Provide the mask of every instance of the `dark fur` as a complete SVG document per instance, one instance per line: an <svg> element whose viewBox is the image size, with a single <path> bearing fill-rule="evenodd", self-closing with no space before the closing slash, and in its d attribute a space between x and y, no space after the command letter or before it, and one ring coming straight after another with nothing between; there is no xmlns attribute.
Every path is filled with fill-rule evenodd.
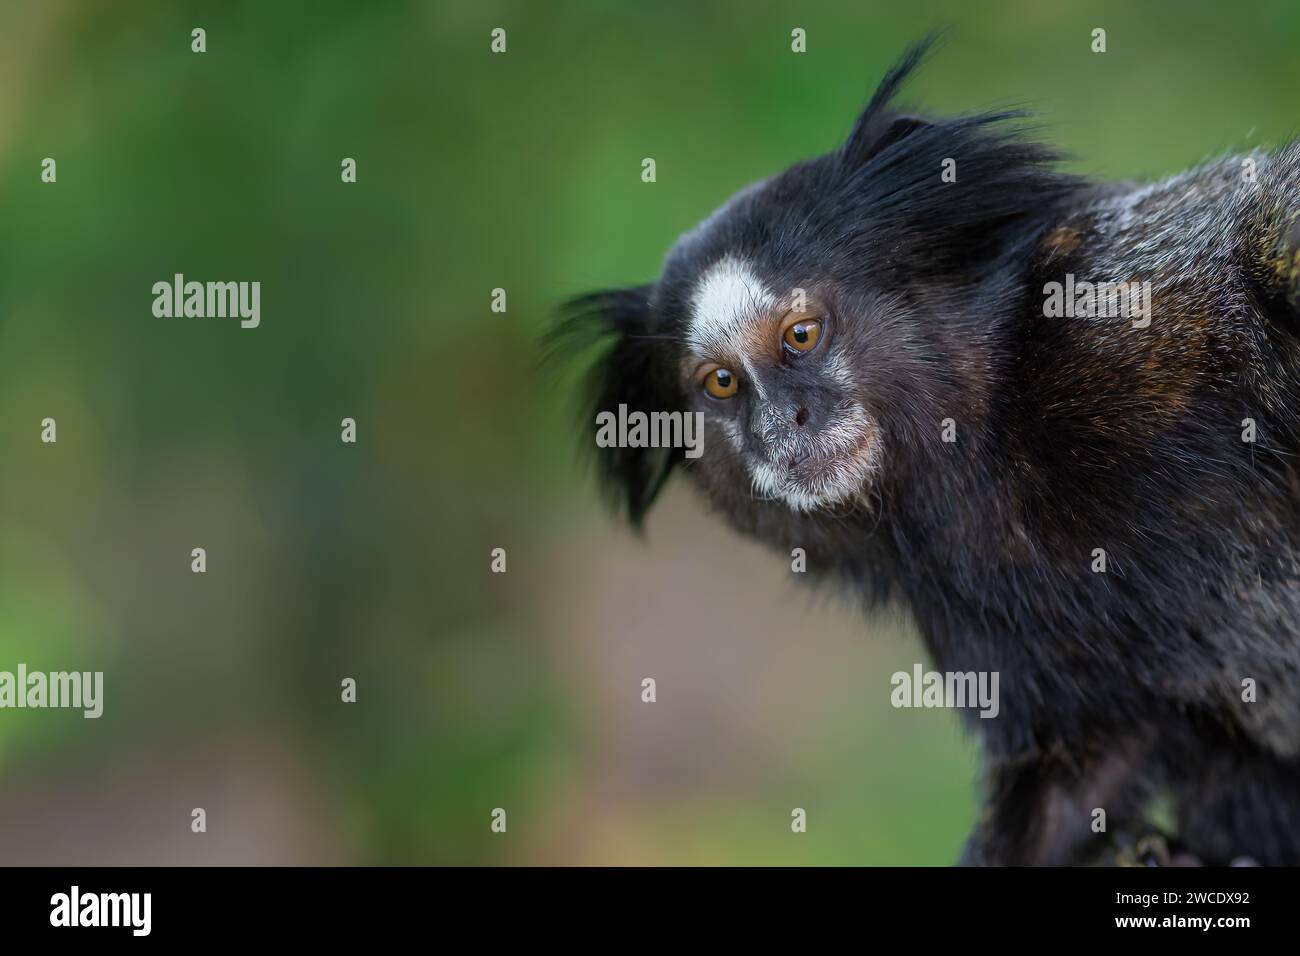
<svg viewBox="0 0 1300 956"><path fill-rule="evenodd" d="M963 856L970 863L1054 863L1086 860L1097 850L1090 810L1106 808L1110 831L1134 825L1152 794L1170 792L1190 851L1215 864L1243 854L1265 863L1300 863L1300 345L1299 282L1300 149L1257 155L1258 184L1245 184L1238 156L1152 186L1089 183L1057 172L1053 152L1024 138L1012 113L924 121L892 112L892 95L925 51L919 47L887 76L843 147L743 191L673 249L656 283L580 299L566 329L612 335L615 344L595 371L591 408L690 409L704 407L679 374L687 294L700 271L730 251L759 264L772 288L815 288L843 319L836 346L864 372L859 400L880 418L883 471L870 487L870 506L804 514L754 497L743 466L715 442L700 460L635 449L601 451L602 474L638 523L670 470L681 465L734 527L782 549L806 548L810 570L836 579L873 601L894 600L908 607L941 670L1001 672L1001 714L969 721L985 743L988 804ZM1154 288L1151 328L1133 330L1125 320L1044 319L1042 286L1068 272L1087 280L1148 279ZM957 159L957 183L939 181L944 157ZM957 420L958 442L938 440L944 418ZM1093 548L1107 551L1109 572L1092 573ZM1241 680L1258 684L1258 702L1241 701ZM1258 442L1242 442L1244 418L1257 422Z"/></svg>

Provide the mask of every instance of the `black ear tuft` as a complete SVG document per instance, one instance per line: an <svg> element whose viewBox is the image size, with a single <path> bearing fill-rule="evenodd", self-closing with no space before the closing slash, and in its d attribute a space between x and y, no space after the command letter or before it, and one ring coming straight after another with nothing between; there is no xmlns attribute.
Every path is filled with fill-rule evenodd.
<svg viewBox="0 0 1300 956"><path fill-rule="evenodd" d="M563 318L551 336L552 354L562 353L566 356L596 342L612 339L612 344L589 370L583 404L583 445L595 449L598 477L619 510L624 512L634 528L640 529L643 519L682 452L666 448L596 447L596 417L601 411L618 414L620 404L628 410L649 413L683 408L684 402L675 381L668 338L655 335L650 299L652 285L591 293L565 303Z"/></svg>
<svg viewBox="0 0 1300 956"><path fill-rule="evenodd" d="M898 142L920 129L930 125L929 121L917 115L895 115L889 117L881 133L864 149L864 153L856 159L859 164L864 163L894 143Z"/></svg>
<svg viewBox="0 0 1300 956"><path fill-rule="evenodd" d="M909 48L903 56L886 74L858 119L841 149L842 158L851 166L860 166L887 147L928 123L919 117L894 114L890 109L891 102L903 84L928 56L937 40L938 34L931 34Z"/></svg>

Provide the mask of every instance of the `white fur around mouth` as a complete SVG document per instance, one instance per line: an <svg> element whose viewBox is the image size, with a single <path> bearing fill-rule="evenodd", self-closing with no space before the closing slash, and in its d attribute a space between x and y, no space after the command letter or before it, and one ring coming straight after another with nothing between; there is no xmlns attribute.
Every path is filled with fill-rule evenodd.
<svg viewBox="0 0 1300 956"><path fill-rule="evenodd" d="M855 405L849 415L831 425L818 437L811 456L795 469L777 467L765 461L750 461L750 469L755 490L760 496L783 501L796 512L807 512L840 504L860 494L876 469L879 443L878 430L860 407ZM788 455L777 460L788 460Z"/></svg>

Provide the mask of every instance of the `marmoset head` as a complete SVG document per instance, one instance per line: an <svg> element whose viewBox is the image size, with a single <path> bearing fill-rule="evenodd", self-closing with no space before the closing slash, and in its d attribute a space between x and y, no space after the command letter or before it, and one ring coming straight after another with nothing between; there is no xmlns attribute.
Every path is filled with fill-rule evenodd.
<svg viewBox="0 0 1300 956"><path fill-rule="evenodd" d="M1012 112L931 121L892 109L890 99L927 51L928 41L912 49L887 75L839 148L743 189L672 246L656 282L575 299L564 331L613 336L614 344L593 371L588 411L701 412L705 423L704 451L689 467L714 500L730 508L779 507L795 513L845 510L867 500L877 484L896 472L910 445L937 441L943 412L970 412L956 403L982 403L988 344L978 319L981 309L1006 306L970 289L984 282L1032 217L1067 187L1051 166L1054 155L1004 127ZM684 460L680 450L643 447L601 448L601 474L638 524L670 471Z"/></svg>

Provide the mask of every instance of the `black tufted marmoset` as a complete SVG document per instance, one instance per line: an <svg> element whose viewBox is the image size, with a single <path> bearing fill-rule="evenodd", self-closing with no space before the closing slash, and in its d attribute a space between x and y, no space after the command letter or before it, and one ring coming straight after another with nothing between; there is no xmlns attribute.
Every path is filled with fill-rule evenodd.
<svg viewBox="0 0 1300 956"><path fill-rule="evenodd" d="M1015 112L932 119L898 111L890 101L927 51L922 42L889 71L840 148L744 188L671 248L656 281L575 299L561 332L610 342L592 372L588 411L702 412L706 428L702 456L658 448L599 448L599 475L638 525L671 472L680 471L736 529L784 551L805 548L809 572L869 599L907 608L939 670L1000 674L1000 709L993 720L962 711L982 743L986 805L960 859L971 864L1050 864L1091 862L1111 850L1115 831L1138 832L1152 799L1166 796L1185 852L1211 865L1246 857L1263 864L1300 864L1300 146L1226 158L1156 183L1096 183L1059 172L1055 152L1027 138ZM1105 809L1108 833L1093 832L1096 808Z"/></svg>

